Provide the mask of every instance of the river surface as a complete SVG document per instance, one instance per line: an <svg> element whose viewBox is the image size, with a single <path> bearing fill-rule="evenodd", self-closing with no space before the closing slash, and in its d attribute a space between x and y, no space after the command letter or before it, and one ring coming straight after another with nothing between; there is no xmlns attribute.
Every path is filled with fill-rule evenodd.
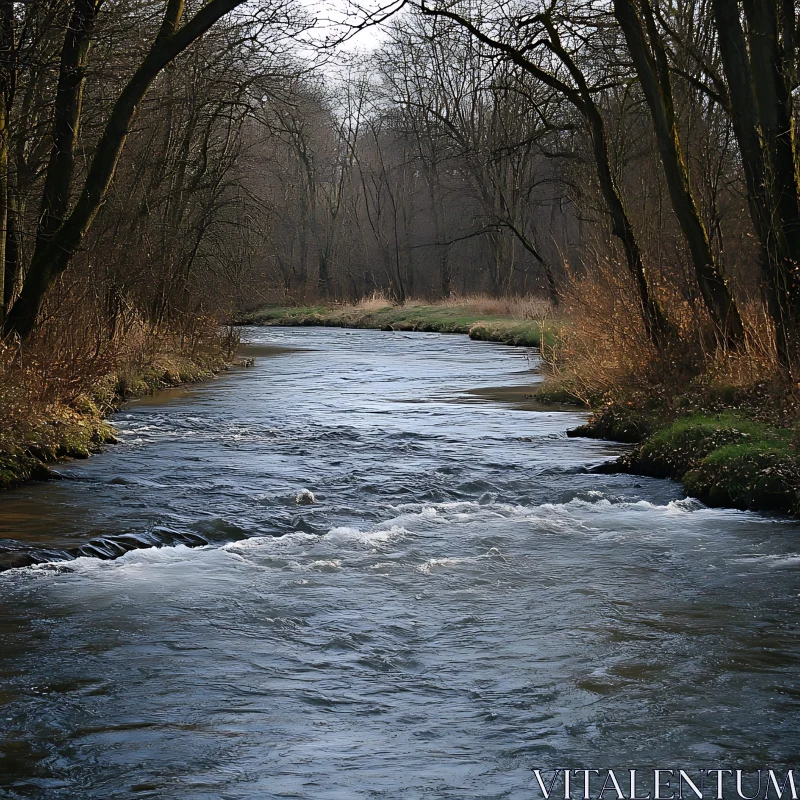
<svg viewBox="0 0 800 800"><path fill-rule="evenodd" d="M114 561L87 557L0 573L0 797L109 800L123 798L203 799L541 798L531 768L795 766L800 743L799 684L800 525L755 514L704 508L671 482L586 472L621 450L606 443L565 438L565 430L583 421L582 413L524 409L471 389L530 385L535 356L525 351L452 336L324 329L244 329L257 365L188 390L129 405L114 420L122 441L99 456L59 468L69 480L26 487L0 496L0 536L7 546L49 552L113 536L185 537L189 544L132 550Z"/></svg>

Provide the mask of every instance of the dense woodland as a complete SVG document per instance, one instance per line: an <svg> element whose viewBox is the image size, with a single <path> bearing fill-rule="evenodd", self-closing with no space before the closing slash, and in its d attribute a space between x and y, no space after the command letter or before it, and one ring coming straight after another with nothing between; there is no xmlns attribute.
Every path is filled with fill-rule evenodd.
<svg viewBox="0 0 800 800"><path fill-rule="evenodd" d="M96 355L131 336L191 332L268 302L356 301L380 291L397 302L478 292L548 296L554 308L619 326L620 343L636 341L654 353L757 353L797 378L800 336L800 199L795 105L800 18L795 4L781 0L558 0L523 4L485 0L409 3L389 12L351 8L354 25L382 19L382 44L366 53L337 49L316 33L321 22L285 0L262 3L131 0L0 0L0 253L5 341L9 347L46 338Z"/></svg>

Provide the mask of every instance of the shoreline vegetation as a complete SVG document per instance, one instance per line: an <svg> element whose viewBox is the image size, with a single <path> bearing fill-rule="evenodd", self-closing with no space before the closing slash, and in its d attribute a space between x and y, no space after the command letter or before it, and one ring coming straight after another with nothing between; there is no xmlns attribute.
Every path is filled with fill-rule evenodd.
<svg viewBox="0 0 800 800"><path fill-rule="evenodd" d="M541 348L545 380L532 397L540 403L572 404L593 410L588 423L568 432L568 436L606 439L635 445L630 452L595 469L602 473L624 472L679 481L688 494L709 505L800 516L800 425L792 398L780 394L780 387L766 384L738 385L727 370L710 382L707 375L686 375L680 391L657 391L653 388L626 387L623 401L606 387L595 388L590 381L576 381L565 362L576 355L569 321L552 316L546 303L509 299L466 298L439 303L407 302L400 305L376 298L353 305L273 306L238 316L237 325L296 326L325 326L466 334L472 339Z"/></svg>
<svg viewBox="0 0 800 800"><path fill-rule="evenodd" d="M568 432L568 436L583 436L633 443L636 447L619 458L601 465L595 471L606 473L622 472L658 478L668 478L681 483L688 494L713 507L728 507L744 510L780 513L800 518L800 427L780 425L755 419L745 410L724 409L718 412L689 412L677 415L666 423L663 417L648 417L632 410L625 412L610 405L597 410L588 423Z"/></svg>
<svg viewBox="0 0 800 800"><path fill-rule="evenodd" d="M239 315L235 321L239 325L288 326L319 326L404 331L414 331L467 334L473 340L497 342L515 346L540 347L543 343L555 345L558 329L556 322L548 318L549 304L541 301L512 298L494 301L487 298L472 298L433 303L411 301L401 304L393 304L379 296L351 305L274 306Z"/></svg>
<svg viewBox="0 0 800 800"><path fill-rule="evenodd" d="M106 422L106 418L121 408L126 401L154 394L158 391L207 380L243 360L235 358L232 344L214 340L200 350L182 349L163 350L136 361L122 361L112 370L100 375L73 397L55 396L43 398L38 402L21 380L17 385L16 399L0 395L0 408L4 413L3 423L0 427L0 490L15 488L27 482L60 478L51 465L86 458L101 451L105 445L118 443L113 426ZM17 406L23 413L13 414L13 400L26 404ZM18 366L14 371L18 375L26 371Z"/></svg>

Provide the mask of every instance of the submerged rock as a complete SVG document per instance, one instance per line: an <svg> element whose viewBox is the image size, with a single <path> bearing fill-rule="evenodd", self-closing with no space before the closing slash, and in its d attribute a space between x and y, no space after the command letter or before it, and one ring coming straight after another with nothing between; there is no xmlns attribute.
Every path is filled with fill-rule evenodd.
<svg viewBox="0 0 800 800"><path fill-rule="evenodd" d="M21 551L0 552L0 572L11 569L24 567L33 565L36 561L29 553Z"/></svg>
<svg viewBox="0 0 800 800"><path fill-rule="evenodd" d="M309 505L317 503L315 496L309 489L304 489L296 496L295 500L296 504L301 505Z"/></svg>

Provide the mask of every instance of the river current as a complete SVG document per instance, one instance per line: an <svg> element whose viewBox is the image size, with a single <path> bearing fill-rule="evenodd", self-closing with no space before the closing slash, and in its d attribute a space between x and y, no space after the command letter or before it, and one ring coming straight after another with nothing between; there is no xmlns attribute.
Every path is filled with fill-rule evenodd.
<svg viewBox="0 0 800 800"><path fill-rule="evenodd" d="M0 797L105 800L134 797L178 800L540 798L532 768L794 766L800 743L800 629L800 525L752 513L705 508L671 482L587 471L622 450L607 443L566 438L565 431L585 419L583 413L532 409L471 389L526 386L536 381L534 353L454 336L326 329L243 329L257 364L202 385L127 406L114 418L122 443L86 461L59 467L66 480L24 487L0 496L0 537L8 548L52 553L106 537L175 537L173 546L135 549L113 560L82 557L0 572Z"/></svg>

